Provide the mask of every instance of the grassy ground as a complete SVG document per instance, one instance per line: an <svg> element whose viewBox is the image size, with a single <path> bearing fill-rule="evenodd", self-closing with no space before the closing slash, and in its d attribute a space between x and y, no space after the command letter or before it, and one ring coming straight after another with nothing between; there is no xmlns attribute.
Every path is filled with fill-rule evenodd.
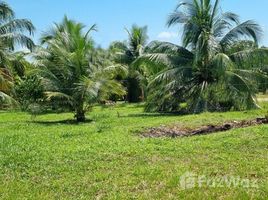
<svg viewBox="0 0 268 200"><path fill-rule="evenodd" d="M268 94L259 94L258 97L258 101L263 102L268 102Z"/></svg>
<svg viewBox="0 0 268 200"><path fill-rule="evenodd" d="M205 113L200 115L182 116L165 116L144 114L140 105L122 105L115 108L96 108L89 116L94 122L79 125L62 123L64 119L72 119L73 114L49 114L37 117L34 123L26 113L0 113L0 198L5 199L217 199L268 199L268 125L234 130L228 132L188 138L166 139L147 139L139 137L138 132L144 128L166 124L175 123L190 127L213 123L220 123L231 120L251 119L265 115L265 110L242 112L216 113ZM252 182L257 181L258 188L230 187L223 185L223 187L202 186L183 190L180 184L180 177L187 171L212 178L227 176L239 176Z"/></svg>

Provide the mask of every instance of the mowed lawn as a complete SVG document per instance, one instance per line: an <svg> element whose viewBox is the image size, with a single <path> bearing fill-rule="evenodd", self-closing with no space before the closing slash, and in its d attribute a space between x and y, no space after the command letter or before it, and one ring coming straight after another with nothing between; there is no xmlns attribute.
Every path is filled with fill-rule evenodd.
<svg viewBox="0 0 268 200"><path fill-rule="evenodd" d="M152 139L139 137L139 132L147 127L158 126L164 124L175 124L191 127L234 120L253 119L257 117L263 117L268 109L268 105L261 110L242 112L216 113L206 113L198 115L180 116L164 116L153 114L143 114L143 105L121 105L116 107L104 108L97 107L87 116L94 121L84 124L67 124L62 121L72 119L73 114L49 114L38 116L33 122L29 114L18 112L10 113L0 112L0 199L7 199L217 199L268 199L268 125L238 129L222 133L184 138L156 138ZM258 188L230 187L196 187L185 190L180 187L180 178L186 171L213 178L225 176L237 176L253 181L257 180Z"/></svg>

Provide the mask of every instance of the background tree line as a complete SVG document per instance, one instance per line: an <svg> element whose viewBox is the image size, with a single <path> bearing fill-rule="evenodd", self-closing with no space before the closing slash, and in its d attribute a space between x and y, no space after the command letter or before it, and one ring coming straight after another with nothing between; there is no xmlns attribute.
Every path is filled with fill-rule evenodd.
<svg viewBox="0 0 268 200"><path fill-rule="evenodd" d="M4 2L0 2L0 64L0 108L4 109L14 107L18 107L26 111L73 111L77 121L86 121L85 113L91 109L93 105L110 101L145 102L145 110L152 112L163 112L196 113L206 111L220 111L252 109L258 107L256 96L259 92L266 93L268 86L268 50L264 47L259 47L259 41L262 34L262 29L257 23L251 20L241 22L236 13L222 12L219 0L192 0L179 3L175 11L169 15L167 26L183 26L182 46L166 42L154 41L148 43L147 27L141 27L134 25L125 31L128 37L128 41L115 41L106 49L97 46L91 36L92 31L97 31L97 26L93 25L89 28L80 23L70 19L65 16L62 22L54 25L50 31L42 35L39 45L35 45L31 38L35 29L32 23L26 19L16 19L13 10ZM15 50L18 45L28 49L28 52L19 52Z"/></svg>

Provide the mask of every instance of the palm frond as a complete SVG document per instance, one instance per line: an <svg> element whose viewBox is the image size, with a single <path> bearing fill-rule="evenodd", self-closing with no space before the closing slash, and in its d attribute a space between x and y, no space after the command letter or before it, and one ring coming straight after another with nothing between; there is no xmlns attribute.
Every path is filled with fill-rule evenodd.
<svg viewBox="0 0 268 200"><path fill-rule="evenodd" d="M0 3L0 19L4 21L9 20L14 18L15 14L14 12L8 4L2 1Z"/></svg>
<svg viewBox="0 0 268 200"><path fill-rule="evenodd" d="M32 23L32 22L26 19L15 19L3 24L1 24L0 27L0 32L1 34L5 34L15 32L25 33L23 32L27 31L31 36L34 33L35 29L35 28Z"/></svg>
<svg viewBox="0 0 268 200"><path fill-rule="evenodd" d="M8 48L14 51L15 45L21 45L22 47L26 47L31 50L33 49L35 45L31 38L28 37L23 34L17 33L11 32L13 33L8 33L0 35L0 40L4 41Z"/></svg>
<svg viewBox="0 0 268 200"><path fill-rule="evenodd" d="M251 20L248 20L238 25L232 29L221 39L220 44L225 48L231 45L235 42L239 40L244 37L254 40L255 44L259 42L259 39L262 33L262 30L260 26L255 22Z"/></svg>

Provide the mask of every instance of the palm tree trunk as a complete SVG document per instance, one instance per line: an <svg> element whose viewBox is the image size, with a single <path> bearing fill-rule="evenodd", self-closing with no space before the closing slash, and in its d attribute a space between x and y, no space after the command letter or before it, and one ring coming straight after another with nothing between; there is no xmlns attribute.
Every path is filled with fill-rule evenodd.
<svg viewBox="0 0 268 200"><path fill-rule="evenodd" d="M85 110L83 108L83 103L81 106L80 104L76 110L76 112L75 117L77 122L85 122L86 120L85 114Z"/></svg>
<svg viewBox="0 0 268 200"><path fill-rule="evenodd" d="M77 112L76 115L76 121L79 122L85 122L86 121L85 112Z"/></svg>
<svg viewBox="0 0 268 200"><path fill-rule="evenodd" d="M130 77L127 79L128 83L127 90L128 88L128 102L131 103L136 103L141 101L141 92L138 80L136 80L138 79L134 77Z"/></svg>
<svg viewBox="0 0 268 200"><path fill-rule="evenodd" d="M145 94L144 89L145 88L141 87L141 101L144 102L145 98Z"/></svg>

